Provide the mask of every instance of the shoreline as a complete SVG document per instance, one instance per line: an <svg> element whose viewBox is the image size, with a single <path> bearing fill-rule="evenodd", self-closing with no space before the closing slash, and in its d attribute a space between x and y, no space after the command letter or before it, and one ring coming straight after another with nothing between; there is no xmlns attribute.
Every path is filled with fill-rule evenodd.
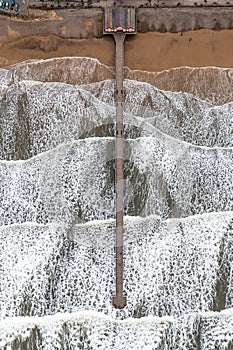
<svg viewBox="0 0 233 350"><path fill-rule="evenodd" d="M217 31L202 29L202 30L177 33L161 33L155 32L139 33L133 36L127 36L125 43L125 65L131 69L135 70L160 71L181 66L199 67L212 66L227 68L233 68L233 63L232 59L233 55L233 30L227 30ZM100 62L108 66L114 66L114 55L115 51L113 38L109 35L102 38L85 38L81 39L65 38L52 34L46 35L33 35L20 38L7 42L0 42L0 67L5 68L18 63L29 60L47 59L57 57L89 57L98 59Z"/></svg>

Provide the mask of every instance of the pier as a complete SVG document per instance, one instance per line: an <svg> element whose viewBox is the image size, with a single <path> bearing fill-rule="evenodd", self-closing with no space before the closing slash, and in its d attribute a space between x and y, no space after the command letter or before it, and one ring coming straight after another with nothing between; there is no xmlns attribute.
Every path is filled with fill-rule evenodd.
<svg viewBox="0 0 233 350"><path fill-rule="evenodd" d="M105 10L104 25L104 34L113 34L115 43L115 93L116 115L115 146L115 192L116 196L115 201L115 214L116 218L115 233L115 281L116 294L113 296L112 301L114 307L120 309L125 308L127 301L123 289L123 284L124 260L123 254L124 214L124 127L123 123L124 101L124 90L123 86L124 76L124 43L126 34L136 34L136 27L135 10L132 8L111 8Z"/></svg>
<svg viewBox="0 0 233 350"><path fill-rule="evenodd" d="M124 234L123 219L124 214L123 211L124 206L123 202L124 198L124 181L123 177L124 165L123 158L124 160L124 151L123 128L123 97L124 63L124 46L125 34L114 34L115 46L115 62L116 78L115 76L116 84L115 92L116 104L116 127L115 150L115 167L116 209L116 226L115 230L116 236L116 258L115 256L116 264L116 294L113 298L113 304L115 308L124 308L126 305L126 296L123 295L123 232Z"/></svg>

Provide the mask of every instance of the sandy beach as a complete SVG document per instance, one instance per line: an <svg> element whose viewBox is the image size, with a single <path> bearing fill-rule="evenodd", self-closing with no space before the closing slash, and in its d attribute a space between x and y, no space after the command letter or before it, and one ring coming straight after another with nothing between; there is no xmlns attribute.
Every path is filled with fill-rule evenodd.
<svg viewBox="0 0 233 350"><path fill-rule="evenodd" d="M205 30L189 31L181 33L159 33L155 32L139 33L133 36L128 36L125 45L125 65L132 69L136 69L152 71L159 71L173 67L184 66L190 66L194 67L205 66L233 67L233 30L225 30L217 31L203 29ZM53 34L47 35L36 35L28 36L5 42L0 43L0 67L6 67L26 60L45 59L55 57L76 56L97 58L101 62L110 66L114 65L114 42L112 36L107 36L103 38L88 38L84 39L62 38Z"/></svg>

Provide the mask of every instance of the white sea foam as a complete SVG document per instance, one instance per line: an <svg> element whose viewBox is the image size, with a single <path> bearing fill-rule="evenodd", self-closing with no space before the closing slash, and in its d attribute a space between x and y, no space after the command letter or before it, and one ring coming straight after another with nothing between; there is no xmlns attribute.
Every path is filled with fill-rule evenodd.
<svg viewBox="0 0 233 350"><path fill-rule="evenodd" d="M32 343L38 348L56 349L67 348L74 350L78 347L87 347L95 350L100 349L122 350L127 349L133 350L138 349L145 349L149 350L158 349L164 350L179 349L183 349L190 345L190 342L185 344L174 331L177 321L171 317L147 317L139 319L131 319L120 321L114 320L109 317L99 313L87 311L82 312L61 314L43 317L26 317L8 318L0 323L0 333L1 335L0 346L14 350L19 348L19 344L24 343ZM225 312L218 313L213 313L212 317L216 317L221 323L221 328L225 327L226 331L222 339L217 332L217 326L212 323L210 318L203 313L196 317L199 329L204 328L201 336L197 333L197 337L200 337L198 344L192 343L193 349L198 347L205 350L213 349L214 346L218 348L227 349L231 346L232 332L232 310L231 308L226 316ZM190 321L195 319L193 313L186 316ZM188 334L189 340L192 334Z"/></svg>
<svg viewBox="0 0 233 350"><path fill-rule="evenodd" d="M114 310L111 298L115 292L114 177L114 88L112 70L95 60L84 58L66 58L25 63L0 71L1 83L0 99L1 106L0 223L0 348L16 350L24 348L43 350L84 348L117 350L130 349L208 350L217 349L229 350L233 345L232 316L233 295L232 272L233 183L232 132L232 70L214 68L198 69L183 67L159 73L128 72L128 78L145 81L125 80L125 131L127 138L125 142L124 199L124 291L127 295L127 307L123 310ZM210 82L218 76L218 92L215 86L210 92Z"/></svg>

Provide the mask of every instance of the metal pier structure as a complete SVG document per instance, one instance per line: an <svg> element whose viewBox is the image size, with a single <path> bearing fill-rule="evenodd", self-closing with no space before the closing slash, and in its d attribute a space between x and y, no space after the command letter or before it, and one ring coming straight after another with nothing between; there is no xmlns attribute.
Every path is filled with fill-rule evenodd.
<svg viewBox="0 0 233 350"><path fill-rule="evenodd" d="M105 10L104 23L104 34L113 34L115 42L115 92L116 114L116 124L115 147L115 183L116 203L115 250L115 262L116 294L113 296L112 301L114 307L120 309L124 308L127 302L126 297L123 292L123 274L124 270L123 265L123 253L124 215L124 180L123 176L124 168L124 127L123 122L124 100L124 91L123 87L124 75L124 43L126 34L136 34L136 28L135 9L131 8L111 8Z"/></svg>

